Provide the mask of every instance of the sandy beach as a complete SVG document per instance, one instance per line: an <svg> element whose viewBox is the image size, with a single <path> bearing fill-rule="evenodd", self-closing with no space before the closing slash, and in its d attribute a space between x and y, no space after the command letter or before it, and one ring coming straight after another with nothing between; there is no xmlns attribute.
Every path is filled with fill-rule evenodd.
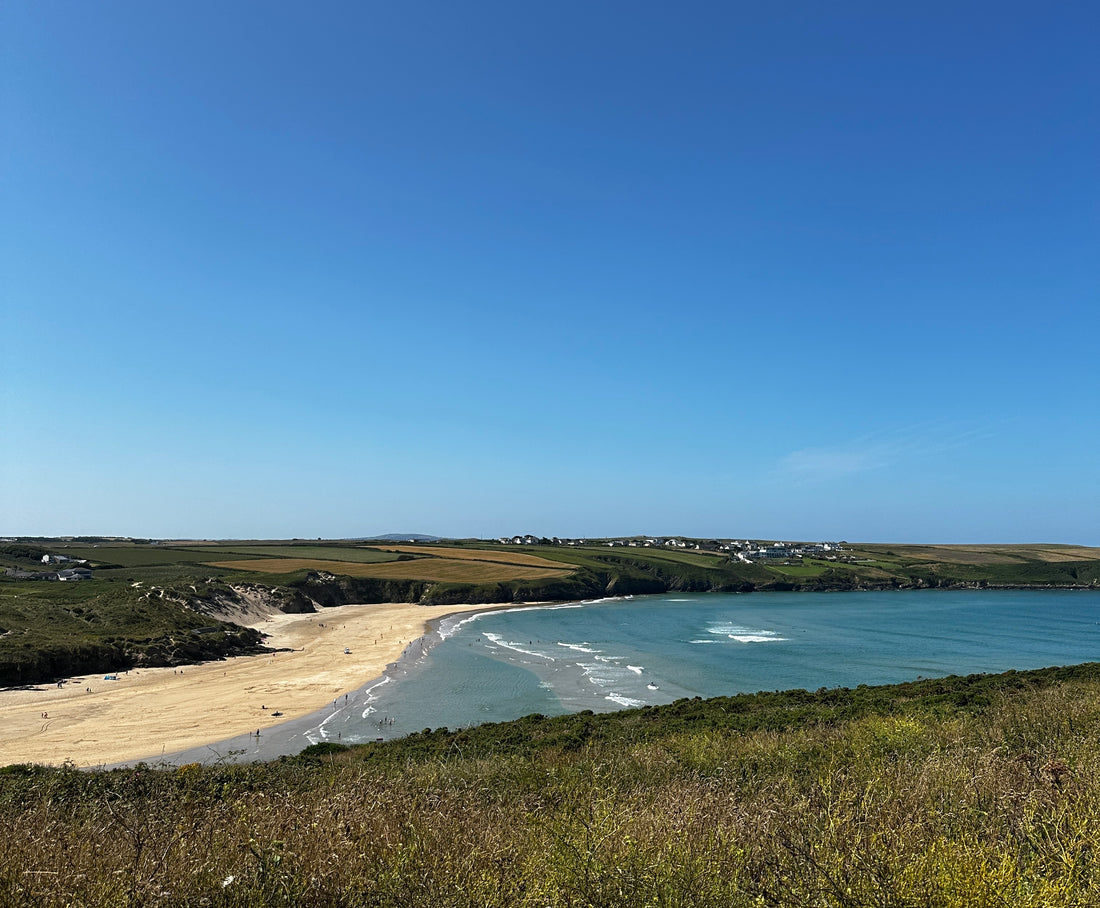
<svg viewBox="0 0 1100 908"><path fill-rule="evenodd" d="M78 767L100 766L176 752L263 729L309 714L382 674L387 665L397 660L406 646L425 632L429 623L455 613L489 610L493 605L473 605L432 608L406 603L341 606L306 615L276 614L246 622L268 634L267 646L291 651L236 658L180 668L146 668L117 673L117 680L105 680L103 675L73 677L62 686L42 684L30 689L0 689L0 765L15 763L61 764L69 760Z"/></svg>

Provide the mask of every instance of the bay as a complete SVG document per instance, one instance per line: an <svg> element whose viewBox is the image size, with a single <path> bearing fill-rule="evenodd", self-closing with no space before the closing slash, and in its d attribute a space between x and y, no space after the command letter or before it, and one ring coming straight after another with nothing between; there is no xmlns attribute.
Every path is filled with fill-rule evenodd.
<svg viewBox="0 0 1100 908"><path fill-rule="evenodd" d="M707 697L759 691L883 684L929 677L1072 664L1100 659L1100 591L913 591L830 593L674 594L490 612L444 620L423 644L415 644L386 676L366 686L306 731L309 742L337 740L350 743L397 737L428 728L456 728L539 713L547 715L670 703L682 697Z"/></svg>
<svg viewBox="0 0 1100 908"><path fill-rule="evenodd" d="M773 690L855 687L959 674L1004 672L1100 660L1100 591L919 591L809 593L675 594L496 610L442 619L379 678L365 679L362 687L313 714L269 728L261 738L247 735L162 758L169 763L261 760L299 752L311 744L328 742L351 744L390 739L431 728L454 729L538 713L545 715L667 704L684 697L708 697Z"/></svg>

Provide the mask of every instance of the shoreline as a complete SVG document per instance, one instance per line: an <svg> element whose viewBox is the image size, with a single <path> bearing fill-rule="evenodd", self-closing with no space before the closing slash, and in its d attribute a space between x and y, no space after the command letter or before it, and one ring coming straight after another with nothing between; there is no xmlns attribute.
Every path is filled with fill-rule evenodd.
<svg viewBox="0 0 1100 908"><path fill-rule="evenodd" d="M106 769L130 767L143 763L159 767L171 768L190 763L221 763L258 762L296 755L309 746L321 742L342 743L339 737L334 741L324 730L324 726L347 710L369 704L373 688L391 681L390 674L401 672L404 667L417 661L446 638L439 633L441 626L451 618L458 618L460 623L492 612L553 606L551 602L515 602L448 607L451 611L425 619L421 634L412 638L395 658L385 664L376 675L337 696L332 702L295 717L285 718L256 735L247 732L174 752L125 760L97 768ZM411 651L415 644L421 644L415 653Z"/></svg>
<svg viewBox="0 0 1100 908"><path fill-rule="evenodd" d="M263 631L274 652L174 667L141 668L104 675L83 675L62 683L0 690L0 766L17 763L94 768L156 762L179 755L190 755L184 762L229 760L259 742L247 759L277 757L277 740L297 753L310 743L294 736L326 709L325 702L365 690L405 657L411 644L428 636L449 617L534 605L538 603L489 603L433 607L410 603L347 604L304 614L279 613L246 623ZM264 746L270 734L272 747Z"/></svg>
<svg viewBox="0 0 1100 908"><path fill-rule="evenodd" d="M369 706L371 689L391 679L387 675L417 660L440 640L439 630L449 619L472 620L476 615L505 610L574 605L624 598L612 596L563 602L513 602L424 606L412 603L348 604L301 614L276 613L239 622L269 633L268 645L285 649L271 653L243 656L179 667L143 668L118 673L114 682L97 675L70 679L64 688L50 684L0 690L0 766L16 763L99 768L145 764L266 760L297 753L318 740L335 740L325 733L325 725L346 708ZM415 654L409 650L415 641L421 644ZM996 594L1005 589L975 591Z"/></svg>

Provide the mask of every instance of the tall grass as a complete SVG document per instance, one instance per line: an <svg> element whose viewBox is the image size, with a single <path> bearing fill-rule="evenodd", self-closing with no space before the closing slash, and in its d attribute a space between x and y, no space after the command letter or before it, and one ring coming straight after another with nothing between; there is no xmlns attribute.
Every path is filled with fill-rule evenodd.
<svg viewBox="0 0 1100 908"><path fill-rule="evenodd" d="M945 707L941 699L863 710L845 720L739 732L704 723L692 730L673 720L666 732L591 739L580 747L552 745L470 754L453 734L417 756L408 747L355 749L247 766L147 768L85 774L70 768L10 767L0 775L0 902L6 905L611 906L1080 906L1100 904L1100 871L1096 859L1100 801L1100 680L1067 680L997 692L978 708Z"/></svg>

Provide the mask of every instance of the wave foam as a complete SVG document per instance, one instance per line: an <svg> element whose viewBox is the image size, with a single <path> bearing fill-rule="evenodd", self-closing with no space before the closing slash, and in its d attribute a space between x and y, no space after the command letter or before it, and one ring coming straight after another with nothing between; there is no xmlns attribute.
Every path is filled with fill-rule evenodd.
<svg viewBox="0 0 1100 908"><path fill-rule="evenodd" d="M557 645L563 647L579 652L590 654L601 654L603 650L592 649L587 642L583 643L567 643L559 641L558 640Z"/></svg>
<svg viewBox="0 0 1100 908"><path fill-rule="evenodd" d="M447 619L441 623L437 631L441 640L445 640L457 633L463 626L476 620L486 613L478 613L459 619Z"/></svg>
<svg viewBox="0 0 1100 908"><path fill-rule="evenodd" d="M615 703L625 708L630 708L639 707L645 705L645 701L635 699L614 693L609 693L604 699Z"/></svg>
<svg viewBox="0 0 1100 908"><path fill-rule="evenodd" d="M552 657L540 652L524 649L520 644L511 642L505 641L501 635L487 632L484 635L490 642L500 647L508 649L526 655L549 661L557 661Z"/></svg>
<svg viewBox="0 0 1100 908"><path fill-rule="evenodd" d="M780 642L787 639L776 632L764 629L755 629L728 623L713 625L707 628L708 633L726 637L744 643L755 643Z"/></svg>
<svg viewBox="0 0 1100 908"><path fill-rule="evenodd" d="M392 681L391 677L386 675L368 687L364 688L363 692L366 696L368 703L378 698L374 693L376 689Z"/></svg>
<svg viewBox="0 0 1100 908"><path fill-rule="evenodd" d="M497 614L506 614L523 611L553 610L581 608L584 603L561 603L536 606L522 606L504 609L493 609L482 612L478 612L460 617L454 617L446 619L441 623L437 630L440 639L444 640L452 636L467 624L471 623L485 617Z"/></svg>

